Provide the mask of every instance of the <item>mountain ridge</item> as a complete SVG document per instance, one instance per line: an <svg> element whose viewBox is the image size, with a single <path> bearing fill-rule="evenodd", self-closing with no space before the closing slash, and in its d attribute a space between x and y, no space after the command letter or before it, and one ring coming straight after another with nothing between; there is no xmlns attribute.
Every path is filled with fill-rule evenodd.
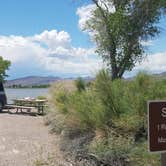
<svg viewBox="0 0 166 166"><path fill-rule="evenodd" d="M64 80L75 80L76 78L74 77L64 78L56 76L25 76L27 77L23 77L10 80L7 80L4 85L6 87L12 87L14 85L28 86L45 85L49 85L57 81ZM159 78L166 78L166 72L161 72L163 73L153 74L153 75ZM88 80L89 81L94 79L91 77L83 77L84 80ZM135 77L131 77L129 78L125 78L128 80L132 79Z"/></svg>
<svg viewBox="0 0 166 166"><path fill-rule="evenodd" d="M20 86L19 85L24 87L25 86L29 87L34 86L45 85L49 85L55 82L63 80L73 80L77 79L75 77L63 78L56 76L26 76L28 77L23 77L10 80L7 80L4 84L5 87L12 87L16 85L16 86ZM93 78L89 77L84 77L85 80L90 80Z"/></svg>
<svg viewBox="0 0 166 166"><path fill-rule="evenodd" d="M48 85L59 80L61 80L61 78L60 77L48 76L26 76L28 77L23 77L10 80L7 80L4 85L5 87L9 87L15 85L27 86L42 85Z"/></svg>

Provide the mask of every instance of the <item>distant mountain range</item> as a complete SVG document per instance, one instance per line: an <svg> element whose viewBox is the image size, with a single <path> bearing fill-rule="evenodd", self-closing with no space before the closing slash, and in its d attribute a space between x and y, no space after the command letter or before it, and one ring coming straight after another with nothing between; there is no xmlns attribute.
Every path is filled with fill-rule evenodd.
<svg viewBox="0 0 166 166"><path fill-rule="evenodd" d="M159 74L154 74L155 76L162 77L166 78L166 72L163 72Z"/></svg>
<svg viewBox="0 0 166 166"><path fill-rule="evenodd" d="M154 76L159 79L166 79L166 72L161 72L163 73L151 74ZM134 76L135 77L130 77L124 78L127 80L132 80L136 77Z"/></svg>
<svg viewBox="0 0 166 166"><path fill-rule="evenodd" d="M49 85L57 81L64 80L73 80L76 78L64 78L49 76L45 77L39 76L27 76L29 77L25 77L11 80L7 80L4 85L6 87L14 87L12 86L20 87L18 86L25 87L23 86L27 87L47 85ZM83 78L86 80L90 80L93 78L87 77Z"/></svg>
<svg viewBox="0 0 166 166"><path fill-rule="evenodd" d="M20 85L24 87L24 86L27 87L47 85L49 85L57 81L64 80L73 80L76 78L63 78L50 76L46 77L36 76L27 76L29 77L25 77L11 80L7 80L5 84L3 85L6 87L13 87L13 85L20 86ZM154 76L161 78L166 78L166 72L165 72L158 74L154 74ZM90 77L85 77L84 80L89 81L94 79ZM128 80L133 79L133 77L129 78L127 78Z"/></svg>
<svg viewBox="0 0 166 166"><path fill-rule="evenodd" d="M61 79L62 78L56 77L51 77L53 76L49 77L33 76L27 76L29 77L25 77L11 80L7 80L4 85L5 87L9 87L15 85L27 86L42 85L47 85L57 81Z"/></svg>

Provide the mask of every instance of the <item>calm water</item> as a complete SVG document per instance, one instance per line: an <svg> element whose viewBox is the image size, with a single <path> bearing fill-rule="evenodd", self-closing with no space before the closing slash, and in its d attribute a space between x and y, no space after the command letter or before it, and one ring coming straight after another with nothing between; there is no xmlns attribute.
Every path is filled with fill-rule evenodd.
<svg viewBox="0 0 166 166"><path fill-rule="evenodd" d="M6 88L5 90L7 97L8 103L12 103L12 101L13 99L22 98L28 97L35 98L39 96L47 96L48 94L48 89L46 88L41 88L25 89L13 89L9 88L11 89Z"/></svg>

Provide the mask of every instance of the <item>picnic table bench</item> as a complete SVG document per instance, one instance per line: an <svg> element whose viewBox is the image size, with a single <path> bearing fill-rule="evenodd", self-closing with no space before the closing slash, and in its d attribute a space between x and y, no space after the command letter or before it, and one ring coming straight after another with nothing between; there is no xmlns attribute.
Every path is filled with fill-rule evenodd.
<svg viewBox="0 0 166 166"><path fill-rule="evenodd" d="M23 109L25 109L29 112L32 112L30 111L36 107L21 106L15 105L9 104L11 105L5 105L5 106L8 110L9 112L9 109L13 109L11 108L18 110L16 111L17 113L20 109L21 113Z"/></svg>

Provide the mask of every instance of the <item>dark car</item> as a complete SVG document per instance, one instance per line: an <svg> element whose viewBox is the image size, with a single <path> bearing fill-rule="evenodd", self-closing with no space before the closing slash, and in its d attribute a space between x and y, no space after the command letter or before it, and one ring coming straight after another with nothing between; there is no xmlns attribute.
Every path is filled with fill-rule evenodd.
<svg viewBox="0 0 166 166"><path fill-rule="evenodd" d="M3 84L4 83L0 82L0 111L2 111L3 107L7 104L7 100L6 95L4 89Z"/></svg>

